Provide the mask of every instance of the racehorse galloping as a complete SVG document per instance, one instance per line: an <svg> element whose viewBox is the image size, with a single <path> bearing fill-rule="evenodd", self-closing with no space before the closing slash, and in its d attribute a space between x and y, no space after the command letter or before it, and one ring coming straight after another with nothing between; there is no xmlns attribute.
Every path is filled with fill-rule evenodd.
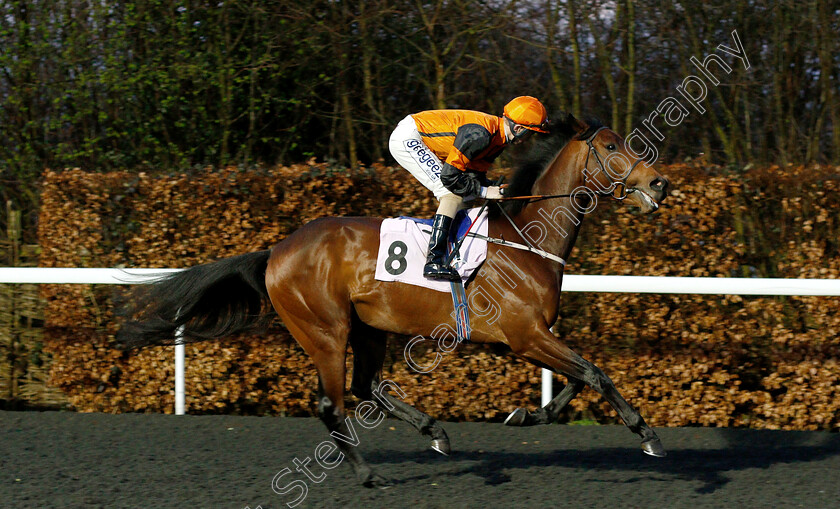
<svg viewBox="0 0 840 509"><path fill-rule="evenodd" d="M116 339L125 348L172 344L176 329L183 325L186 341L216 339L263 326L272 316L269 300L287 328L313 361L319 374L320 390L318 413L330 432L351 436L344 419L345 361L348 341L355 355L351 391L359 398L371 400L386 353L386 332L429 337L440 324L453 324L451 297L444 293L395 282L384 283L374 279L381 218L344 217L318 219L310 222L267 251L246 254L181 271L141 288L133 309L134 318L124 325ZM666 454L655 432L619 392L604 372L564 345L548 328L556 321L564 268L562 264L531 252L490 244L486 262L465 292L475 311L490 308L487 289L495 288L502 311L499 315L474 313L471 320L473 342L507 344L516 355L568 377L570 382L549 404L533 413L519 408L506 420L509 425L545 424L556 420L561 409L587 385L604 396L631 430L642 438L642 451L658 457ZM594 207L594 195L611 196L638 207L644 212L654 212L667 194L668 180L629 152L621 136L597 123L586 124L568 114L552 126L552 135L571 138L544 168L520 167L508 188L516 195L543 195L555 198L529 203L524 199L507 208L508 217L491 217L488 236L531 244L566 260L574 244L584 214ZM449 454L449 439L436 420L382 391L374 401L384 410L408 422L431 439L433 449ZM355 448L341 440L335 441L365 486L386 486L388 481L373 472ZM609 154L618 152L627 159L627 171L607 173L604 166ZM524 239L519 230L524 228L530 239ZM568 195L576 190L573 204Z"/></svg>

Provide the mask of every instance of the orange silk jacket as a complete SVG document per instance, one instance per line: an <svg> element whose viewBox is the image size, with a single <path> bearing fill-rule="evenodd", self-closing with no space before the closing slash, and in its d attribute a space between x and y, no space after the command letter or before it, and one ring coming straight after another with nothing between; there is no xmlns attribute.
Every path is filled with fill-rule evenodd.
<svg viewBox="0 0 840 509"><path fill-rule="evenodd" d="M503 118L475 111L463 110L431 110L418 113L412 115L425 144L436 154L441 161L463 171L469 169L484 172L488 170L495 159L506 147L503 128Z"/></svg>
<svg viewBox="0 0 840 509"><path fill-rule="evenodd" d="M480 112L467 110L429 110L412 115L423 141L438 157L444 163L441 174L441 183L455 194L463 196L478 194L481 186L489 184L484 174L507 145L504 134L504 118ZM482 175L475 175L476 171Z"/></svg>

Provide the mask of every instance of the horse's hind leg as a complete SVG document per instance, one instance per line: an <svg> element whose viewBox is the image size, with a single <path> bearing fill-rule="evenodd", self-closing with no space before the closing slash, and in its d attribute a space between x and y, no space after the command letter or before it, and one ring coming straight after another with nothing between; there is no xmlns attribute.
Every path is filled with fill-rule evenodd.
<svg viewBox="0 0 840 509"><path fill-rule="evenodd" d="M430 437L432 449L447 456L451 450L448 436L440 424L428 415L390 395L380 383L378 377L383 365L386 349L385 333L366 325L356 318L353 321L350 341L354 356L354 364L351 391L356 397L365 400L373 400L379 408L412 425L423 435Z"/></svg>
<svg viewBox="0 0 840 509"><path fill-rule="evenodd" d="M553 398L546 406L532 412L520 407L513 411L503 423L510 426L527 426L549 424L556 422L563 408L585 387L585 383L581 380L572 377L568 377L568 382L558 395Z"/></svg>
<svg viewBox="0 0 840 509"><path fill-rule="evenodd" d="M341 361L341 378L340 382L342 387L340 392L334 390L335 385L339 381L333 372L320 377L320 389L318 409L319 416L327 427L334 441L350 463L357 477L365 487L384 487L391 486L391 482L375 473L371 467L366 463L357 449L360 442L357 429L346 416L343 408L344 362L343 355Z"/></svg>
<svg viewBox="0 0 840 509"><path fill-rule="evenodd" d="M275 306L288 329L312 359L319 374L319 396L318 409L319 417L329 430L331 436L361 482L365 487L386 487L392 484L386 479L376 474L357 450L360 440L358 429L354 427L351 420L345 418L344 405L345 381L345 363L347 340L350 330L350 319L338 320L326 324L315 315L296 308L294 316L286 309ZM337 312L333 317L340 316Z"/></svg>

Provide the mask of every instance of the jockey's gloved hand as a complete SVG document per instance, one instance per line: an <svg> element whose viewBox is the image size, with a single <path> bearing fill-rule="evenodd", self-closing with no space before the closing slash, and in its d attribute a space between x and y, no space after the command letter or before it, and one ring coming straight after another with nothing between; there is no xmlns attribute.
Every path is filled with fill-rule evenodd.
<svg viewBox="0 0 840 509"><path fill-rule="evenodd" d="M490 200L499 200L503 198L503 192L501 187L497 186L491 186L486 188L482 188L482 192L481 197Z"/></svg>

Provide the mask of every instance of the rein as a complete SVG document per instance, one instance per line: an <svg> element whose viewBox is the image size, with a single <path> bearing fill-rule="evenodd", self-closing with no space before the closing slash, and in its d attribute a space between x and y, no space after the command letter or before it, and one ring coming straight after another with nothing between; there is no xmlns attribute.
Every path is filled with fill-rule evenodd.
<svg viewBox="0 0 840 509"><path fill-rule="evenodd" d="M500 201L519 200L527 200L527 203L532 203L555 198L567 198L573 196L570 194L560 194L556 195L534 195L526 196L504 197Z"/></svg>
<svg viewBox="0 0 840 509"><path fill-rule="evenodd" d="M601 127L584 140L589 148L584 165L584 169L588 168L589 156L594 155L600 170L610 182L609 190L605 191L594 191L598 194L604 196L609 196L618 201L623 201L630 194L634 193L636 189L628 189L626 185L626 180L638 164L642 162L642 159L637 159L622 180L617 180L613 179L608 172L601 158L593 144L594 139L600 131L606 129L606 127ZM573 194L555 194L553 195L533 195L525 196L503 197L501 201L514 200L526 200L527 204L550 199L561 198L570 198Z"/></svg>
<svg viewBox="0 0 840 509"><path fill-rule="evenodd" d="M543 258L548 258L565 266L566 262L561 258L536 247L528 239L499 202L511 200L526 200L527 204L555 198L571 198L574 194L554 194L552 195L531 195L525 196L503 197L499 200L493 200L499 209L525 244L521 244L501 239L486 237L468 231L464 238L469 235L493 243L531 252L537 254ZM637 159L622 180L614 180L608 172L598 152L594 146L593 141L599 132L607 128L601 127L584 140L588 147L584 170L588 168L590 155L594 155L600 170L610 182L610 188L606 191L598 191L594 192L603 196L609 196L618 201L622 201L630 194L636 191L635 189L627 189L626 180L642 159ZM486 207L487 201L482 208ZM620 191L616 195L616 190Z"/></svg>
<svg viewBox="0 0 840 509"><path fill-rule="evenodd" d="M545 259L550 259L565 266L565 260L553 254L538 248L532 244L502 206L500 201L525 200L527 204L555 198L571 198L574 194L554 194L552 195L536 195L503 197L499 200L488 200L483 204L480 214L490 201L493 201L525 244L521 244L503 239L492 238L471 232L472 224L451 255L450 260L467 236L478 238L494 244L510 247L534 253ZM637 159L622 180L614 180L608 172L598 152L592 143L597 134L607 127L601 127L584 140L589 148L584 165L584 170L588 168L589 158L594 155L600 170L610 182L610 188L606 191L592 191L603 196L609 196L618 201L623 201L629 194L634 193L636 189L628 189L626 185L627 179L637 165L644 160ZM616 195L616 190L620 191Z"/></svg>

